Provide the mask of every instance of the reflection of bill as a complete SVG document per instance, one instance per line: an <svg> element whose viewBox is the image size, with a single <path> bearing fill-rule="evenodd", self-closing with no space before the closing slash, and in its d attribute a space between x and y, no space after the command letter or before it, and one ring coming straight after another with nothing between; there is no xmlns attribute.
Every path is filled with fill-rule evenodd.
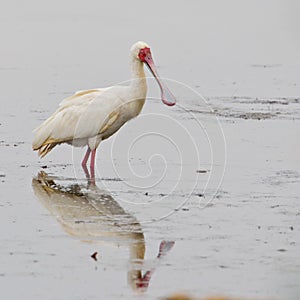
<svg viewBox="0 0 300 300"><path fill-rule="evenodd" d="M129 274L128 278L132 286L132 288L143 292L146 291L149 285L151 277L155 271L155 267L154 267L142 274L141 270L130 270L128 274ZM175 243L174 241L162 241L160 244L159 248L159 252L156 258L156 260L160 260L162 258L171 250Z"/></svg>
<svg viewBox="0 0 300 300"><path fill-rule="evenodd" d="M144 235L140 224L135 217L124 210L107 191L99 189L96 185L89 185L87 186L75 184L66 186L57 184L52 178L48 176L45 172L41 171L38 176L33 178L32 185L36 196L40 201L56 218L61 225L65 232L72 236L77 237L84 241L95 242L107 241L118 246L122 240L129 246L130 252L130 270L128 270L128 279L130 284L134 290L145 291L148 287L152 275L157 264L143 273L143 264L145 253L145 244ZM161 260L173 246L175 242L162 241L159 248L159 252L156 260Z"/></svg>

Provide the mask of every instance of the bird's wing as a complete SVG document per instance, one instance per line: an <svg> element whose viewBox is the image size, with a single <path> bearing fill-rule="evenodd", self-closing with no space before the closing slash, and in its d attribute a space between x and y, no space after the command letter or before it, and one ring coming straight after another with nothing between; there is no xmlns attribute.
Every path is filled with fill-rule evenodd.
<svg viewBox="0 0 300 300"><path fill-rule="evenodd" d="M100 134L104 132L109 128L110 128L115 121L116 121L120 114L120 110L118 109L115 110L109 114L109 116L107 117L100 130L99 133Z"/></svg>
<svg viewBox="0 0 300 300"><path fill-rule="evenodd" d="M89 101L100 95L108 89L109 88L104 88L102 89L89 89L91 90L78 91L74 94L62 100L60 104L59 103L59 107L63 107L75 105L80 104L84 101Z"/></svg>
<svg viewBox="0 0 300 300"><path fill-rule="evenodd" d="M35 130L35 135L32 146L35 151L46 145L63 143L75 139L82 139L92 137L102 132L112 124L117 118L119 114L118 110L120 106L120 99L117 93L107 90L107 92L98 93L98 91L93 91L75 95L73 99L65 99L55 113L51 116Z"/></svg>

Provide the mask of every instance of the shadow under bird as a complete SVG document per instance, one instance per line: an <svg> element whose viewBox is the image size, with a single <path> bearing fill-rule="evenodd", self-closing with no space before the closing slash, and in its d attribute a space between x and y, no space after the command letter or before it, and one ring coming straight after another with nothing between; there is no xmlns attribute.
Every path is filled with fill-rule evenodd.
<svg viewBox="0 0 300 300"><path fill-rule="evenodd" d="M132 77L130 85L126 86L115 86L99 89L94 89L76 92L75 94L63 100L55 112L35 130L35 134L32 145L33 150L38 150L39 156L43 157L47 154L57 145L64 143L70 144L76 147L80 147L87 146L87 150L82 162L82 166L87 176L88 176L86 164L91 154L90 165L91 178L95 178L95 174L94 170L96 150L102 140L107 139L122 127L126 122L135 117L140 113L145 102L147 90L146 80L143 65L146 64L158 83L161 93L161 98L163 103L169 106L175 105L176 99L169 90L163 83L157 73L155 65L152 58L150 47L144 42L137 42L131 47L130 56L130 62Z"/></svg>

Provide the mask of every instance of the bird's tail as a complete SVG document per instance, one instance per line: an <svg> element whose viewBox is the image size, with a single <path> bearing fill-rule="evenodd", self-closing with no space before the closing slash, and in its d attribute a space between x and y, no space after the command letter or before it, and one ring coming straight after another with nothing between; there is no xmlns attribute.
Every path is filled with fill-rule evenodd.
<svg viewBox="0 0 300 300"><path fill-rule="evenodd" d="M48 143L50 144L46 144L42 146L38 149L34 149L34 150L38 150L38 154L41 158L47 155L58 143Z"/></svg>
<svg viewBox="0 0 300 300"><path fill-rule="evenodd" d="M51 137L52 135L52 121L51 117L48 119L37 128L34 130L35 134L32 144L32 147L34 151L38 151L39 157L43 157L51 151L59 142Z"/></svg>

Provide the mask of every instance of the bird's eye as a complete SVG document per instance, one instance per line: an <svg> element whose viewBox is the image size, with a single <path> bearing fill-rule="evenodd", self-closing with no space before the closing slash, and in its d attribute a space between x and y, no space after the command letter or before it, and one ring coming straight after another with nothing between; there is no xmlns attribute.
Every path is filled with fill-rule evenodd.
<svg viewBox="0 0 300 300"><path fill-rule="evenodd" d="M145 57L146 56L144 51L142 50L144 49L141 49L138 56L141 61L144 61Z"/></svg>

